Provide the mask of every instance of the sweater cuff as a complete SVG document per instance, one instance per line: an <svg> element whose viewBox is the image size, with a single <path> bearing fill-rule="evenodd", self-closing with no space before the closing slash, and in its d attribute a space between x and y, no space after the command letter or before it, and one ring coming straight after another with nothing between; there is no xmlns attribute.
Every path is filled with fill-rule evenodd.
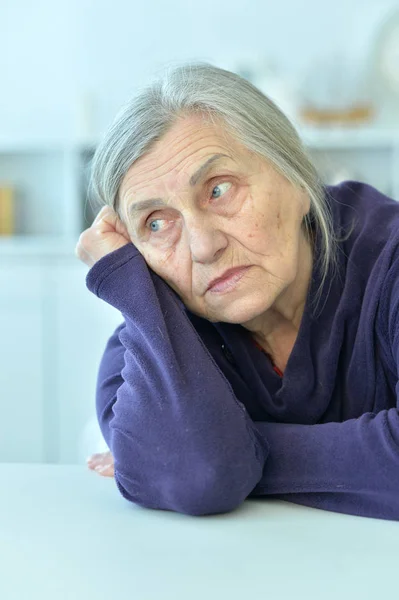
<svg viewBox="0 0 399 600"><path fill-rule="evenodd" d="M129 243L109 253L100 259L91 267L86 276L86 285L89 290L97 296L99 297L99 289L103 282L110 273L117 269L130 260L140 254L137 248L131 243Z"/></svg>

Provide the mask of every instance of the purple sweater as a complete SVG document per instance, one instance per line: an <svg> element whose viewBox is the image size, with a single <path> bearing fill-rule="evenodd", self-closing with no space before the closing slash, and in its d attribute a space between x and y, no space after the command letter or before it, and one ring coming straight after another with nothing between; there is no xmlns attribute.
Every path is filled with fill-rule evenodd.
<svg viewBox="0 0 399 600"><path fill-rule="evenodd" d="M348 180L337 186L325 186L326 197L331 206L336 232L344 234L338 250L339 275L326 281L316 314L311 303L321 279L316 261L299 333L282 379L274 370L267 356L256 347L248 331L239 325L211 322L191 314L174 291L148 265L132 243L105 256L90 269L86 281L88 289L121 312L124 320L109 340L99 368L96 403L99 425L115 460L115 481L123 497L141 506L198 515L231 511L249 497L267 496L322 509L356 515L399 520L399 416L398 412L399 314L399 204L366 184Z"/></svg>

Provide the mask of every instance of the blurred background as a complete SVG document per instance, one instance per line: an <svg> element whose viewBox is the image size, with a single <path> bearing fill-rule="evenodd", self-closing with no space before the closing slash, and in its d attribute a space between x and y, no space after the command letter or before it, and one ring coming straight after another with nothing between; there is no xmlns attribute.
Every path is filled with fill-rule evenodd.
<svg viewBox="0 0 399 600"><path fill-rule="evenodd" d="M87 268L73 256L80 232L89 227L96 212L88 201L86 189L91 157L100 138L123 102L165 68L190 60L202 60L237 72L254 83L280 106L297 128L327 184L354 178L369 183L399 201L399 1L377 0L336 0L327 4L314 1L219 0L185 1L69 0L64 2L16 0L0 1L0 411L0 461L70 463L83 463L87 454L106 448L95 420L95 385L99 362L108 339L122 319L121 314L92 295L85 287Z"/></svg>

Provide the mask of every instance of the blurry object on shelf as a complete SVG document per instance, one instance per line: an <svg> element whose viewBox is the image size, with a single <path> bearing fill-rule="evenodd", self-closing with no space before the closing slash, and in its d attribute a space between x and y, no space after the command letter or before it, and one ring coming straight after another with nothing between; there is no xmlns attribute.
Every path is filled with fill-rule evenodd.
<svg viewBox="0 0 399 600"><path fill-rule="evenodd" d="M343 127L368 124L375 119L376 110L370 95L369 84L365 66L356 64L339 55L333 55L327 58L321 59L312 64L303 77L301 87L300 115L302 122L308 125Z"/></svg>
<svg viewBox="0 0 399 600"><path fill-rule="evenodd" d="M372 66L373 89L376 98L383 108L385 120L397 126L399 123L399 9L397 8L384 17L376 34L375 40L372 46L370 62Z"/></svg>
<svg viewBox="0 0 399 600"><path fill-rule="evenodd" d="M234 70L241 76L248 80L276 104L281 111L295 124L299 122L298 108L299 102L295 82L282 72L274 62L273 63L265 58L249 60L237 66Z"/></svg>
<svg viewBox="0 0 399 600"><path fill-rule="evenodd" d="M370 105L358 105L349 106L347 109L321 109L313 107L303 108L300 113L304 123L324 126L329 125L345 125L352 126L358 124L363 124L372 121L375 113L373 107Z"/></svg>
<svg viewBox="0 0 399 600"><path fill-rule="evenodd" d="M14 191L12 187L7 185L2 185L0 182L0 236L7 236L15 234L14 227L14 207Z"/></svg>

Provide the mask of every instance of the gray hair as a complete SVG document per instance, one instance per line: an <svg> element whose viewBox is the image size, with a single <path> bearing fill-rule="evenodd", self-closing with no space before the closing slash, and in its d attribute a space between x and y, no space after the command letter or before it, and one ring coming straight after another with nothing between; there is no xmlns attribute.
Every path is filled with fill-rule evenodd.
<svg viewBox="0 0 399 600"><path fill-rule="evenodd" d="M247 148L265 159L296 188L304 190L310 198L310 210L304 221L305 232L309 235L313 224L320 237L320 255L314 258L321 266L322 279L319 293L330 269L336 267L336 244L331 215L322 182L297 132L289 120L272 101L251 83L234 73L204 63L183 65L166 71L162 77L147 87L122 107L96 149L92 162L89 194L102 204L109 205L120 215L118 207L118 192L123 179L131 165L150 150L154 143L162 137L178 118L185 114L199 113L211 119L221 121L230 133Z"/></svg>

